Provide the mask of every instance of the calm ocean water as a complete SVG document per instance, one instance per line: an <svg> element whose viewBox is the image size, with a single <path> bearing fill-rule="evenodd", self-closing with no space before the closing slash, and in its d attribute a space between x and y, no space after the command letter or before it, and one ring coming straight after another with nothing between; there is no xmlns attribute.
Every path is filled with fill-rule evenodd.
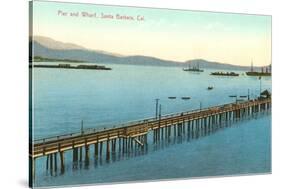
<svg viewBox="0 0 281 189"><path fill-rule="evenodd" d="M243 75L236 77L228 77L210 76L209 73L214 70L205 69L204 73L196 73L184 72L180 67L165 67L122 65L110 64L112 71L92 70L74 70L38 68L34 69L34 135L35 139L80 131L82 119L85 128L104 127L109 127L116 124L155 116L155 99L159 97L162 108L162 114L167 114L199 108L201 103L203 108L215 105L227 103L235 101L228 95L247 95L249 89L251 98L257 97L260 90L260 80L256 77L250 77ZM71 152L66 153L66 172L62 175L51 175L45 171L45 158L36 159L36 173L35 186L47 186L118 182L140 180L179 178L239 174L271 172L271 116L269 112L254 119L246 120L233 124L231 128L221 130L211 135L200 138L196 140L188 141L184 138L170 143L164 143L159 146L150 145L148 151L144 154L136 154L119 157L113 162L108 163L102 162L95 163L92 157L89 167L84 167L83 162L80 169L72 169ZM271 91L271 78L264 77L261 81L262 90L267 89ZM190 100L180 100L184 96L191 96ZM207 86L214 86L214 90L208 91ZM175 100L168 99L169 96L177 96ZM94 150L90 149L91 156Z"/></svg>

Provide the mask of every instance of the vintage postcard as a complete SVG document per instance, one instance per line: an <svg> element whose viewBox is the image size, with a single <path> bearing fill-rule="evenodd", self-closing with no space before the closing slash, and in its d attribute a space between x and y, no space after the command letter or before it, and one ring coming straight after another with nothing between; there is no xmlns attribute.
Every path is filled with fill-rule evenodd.
<svg viewBox="0 0 281 189"><path fill-rule="evenodd" d="M29 139L30 187L46 187L125 182L139 182L155 180L271 173L271 98L272 86L271 73L272 69L271 56L271 16L231 13L116 6L39 1L31 1L30 5L29 64L30 91L29 124L30 135Z"/></svg>

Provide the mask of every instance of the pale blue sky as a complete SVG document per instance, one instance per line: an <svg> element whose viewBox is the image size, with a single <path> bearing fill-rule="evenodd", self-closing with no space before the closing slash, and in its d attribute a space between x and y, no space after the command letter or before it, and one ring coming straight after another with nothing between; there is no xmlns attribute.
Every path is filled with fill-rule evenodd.
<svg viewBox="0 0 281 189"><path fill-rule="evenodd" d="M200 58L240 65L250 65L251 59L254 60L255 65L268 65L271 61L271 16L265 16L234 14L204 12L156 9L108 6L85 4L76 4L52 2L35 1L33 10L34 26L33 31L34 35L40 35L50 37L56 40L78 44L90 49L102 50L125 55L142 55L158 57L164 59L183 61L196 58ZM65 16L58 15L59 10L69 13L74 12L85 12L101 14L110 14L114 16L117 14L137 17L139 15L144 17L145 21L134 21L111 19L89 18Z"/></svg>

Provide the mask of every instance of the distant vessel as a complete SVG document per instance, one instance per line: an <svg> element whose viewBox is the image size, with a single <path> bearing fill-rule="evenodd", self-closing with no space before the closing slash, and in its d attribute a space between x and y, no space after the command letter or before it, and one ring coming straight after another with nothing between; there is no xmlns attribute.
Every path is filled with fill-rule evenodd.
<svg viewBox="0 0 281 189"><path fill-rule="evenodd" d="M167 98L171 99L176 99L176 97L172 96Z"/></svg>
<svg viewBox="0 0 281 189"><path fill-rule="evenodd" d="M240 95L240 98L247 98L249 96L245 95Z"/></svg>
<svg viewBox="0 0 281 189"><path fill-rule="evenodd" d="M271 65L267 67L266 66L264 71L264 67L261 68L261 72L254 71L253 68L253 60L251 63L251 71L247 72L246 73L247 76L271 76Z"/></svg>
<svg viewBox="0 0 281 189"><path fill-rule="evenodd" d="M184 100L188 100L192 97L182 97L180 98Z"/></svg>
<svg viewBox="0 0 281 189"><path fill-rule="evenodd" d="M223 76L239 76L239 74L234 72L213 72L209 75Z"/></svg>
<svg viewBox="0 0 281 189"><path fill-rule="evenodd" d="M183 71L187 71L196 72L201 72L205 71L199 68L199 64L197 61L197 66L190 67L190 63L189 66L189 68L183 68Z"/></svg>
<svg viewBox="0 0 281 189"><path fill-rule="evenodd" d="M213 89L213 86L210 86L206 89L211 90Z"/></svg>
<svg viewBox="0 0 281 189"><path fill-rule="evenodd" d="M249 76L271 76L271 73L261 72L247 72L245 73Z"/></svg>

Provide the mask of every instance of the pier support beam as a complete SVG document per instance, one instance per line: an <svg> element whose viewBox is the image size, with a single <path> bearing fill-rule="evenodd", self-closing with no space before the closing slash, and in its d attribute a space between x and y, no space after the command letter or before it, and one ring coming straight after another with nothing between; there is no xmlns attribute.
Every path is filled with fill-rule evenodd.
<svg viewBox="0 0 281 189"><path fill-rule="evenodd" d="M85 145L85 164L88 165L89 163L90 156L89 155L89 145Z"/></svg>
<svg viewBox="0 0 281 189"><path fill-rule="evenodd" d="M50 154L50 170L52 176L53 170L53 154Z"/></svg>
<svg viewBox="0 0 281 189"><path fill-rule="evenodd" d="M49 157L51 156L47 155L46 160L46 170L50 169L49 168Z"/></svg>
<svg viewBox="0 0 281 189"><path fill-rule="evenodd" d="M103 142L100 142L100 157L102 157L103 144Z"/></svg>
<svg viewBox="0 0 281 189"><path fill-rule="evenodd" d="M65 170L64 157L64 152L59 152L60 156L60 160L61 170L61 174L63 174Z"/></svg>
<svg viewBox="0 0 281 189"><path fill-rule="evenodd" d="M94 150L95 148L95 153L94 154L96 160L98 157L98 149L99 143L97 143L99 142L95 143Z"/></svg>
<svg viewBox="0 0 281 189"><path fill-rule="evenodd" d="M82 158L83 154L82 149L83 151L82 147L79 147L79 161L82 162Z"/></svg>
<svg viewBox="0 0 281 189"><path fill-rule="evenodd" d="M74 148L73 151L73 162L77 162L78 160L78 148Z"/></svg>
<svg viewBox="0 0 281 189"><path fill-rule="evenodd" d="M54 170L56 173L57 169L57 153L54 153Z"/></svg>
<svg viewBox="0 0 281 189"><path fill-rule="evenodd" d="M107 145L106 150L106 160L109 161L110 157L110 147L109 138L106 143L107 144L106 147Z"/></svg>
<svg viewBox="0 0 281 189"><path fill-rule="evenodd" d="M119 150L118 148L120 154L122 148L122 146L121 148L122 144L121 141L122 143L122 138L118 138L119 144L119 148L118 146Z"/></svg>

